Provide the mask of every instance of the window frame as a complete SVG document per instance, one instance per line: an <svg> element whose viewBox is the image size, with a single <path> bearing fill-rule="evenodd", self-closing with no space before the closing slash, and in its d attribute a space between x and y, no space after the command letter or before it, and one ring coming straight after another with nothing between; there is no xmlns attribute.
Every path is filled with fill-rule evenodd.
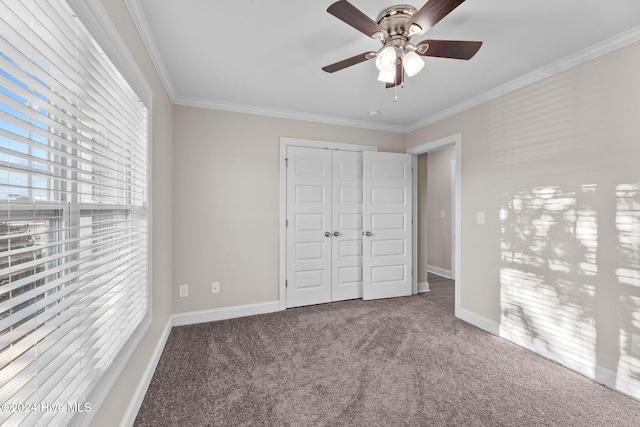
<svg viewBox="0 0 640 427"><path fill-rule="evenodd" d="M83 426L88 425L120 375L128 361L152 323L153 313L153 174L153 119L154 115L153 106L153 92L144 75L130 51L100 0L66 0L67 3L123 77L129 84L148 110L147 131L148 144L147 149L148 174L147 199L148 236L147 241L148 260L147 267L148 288L147 293L147 312L142 321L118 355L98 386L93 391L91 397L92 408L91 412L81 413L82 417L75 417L73 422Z"/></svg>
<svg viewBox="0 0 640 427"><path fill-rule="evenodd" d="M140 323L129 337L108 368L86 399L91 405L90 411L81 411L75 414L70 421L71 425L89 425L99 408L152 323L153 313L153 274L153 244L152 240L153 220L153 188L152 171L153 145L153 92L138 65L109 16L100 0L65 0L79 20L94 39L98 47L109 59L147 109L147 127L146 131L147 143L146 161L147 165L147 185L146 189L147 231L146 246L147 256L146 275L147 279L146 292L146 312ZM31 210L48 210L65 211L65 216L68 210L59 204L33 199L32 186L29 185ZM120 206L103 205L99 209L116 215L118 210L129 214L131 210ZM83 204L79 203L76 207L78 211L78 219L82 217ZM28 181L32 182L32 175L28 174ZM97 206L92 206L94 212ZM33 148L29 148L30 154Z"/></svg>

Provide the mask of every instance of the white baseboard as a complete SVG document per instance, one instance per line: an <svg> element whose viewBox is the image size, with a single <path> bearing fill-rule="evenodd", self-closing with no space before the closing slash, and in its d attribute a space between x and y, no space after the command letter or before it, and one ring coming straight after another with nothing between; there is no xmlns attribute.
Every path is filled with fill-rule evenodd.
<svg viewBox="0 0 640 427"><path fill-rule="evenodd" d="M615 387L612 387L607 384L603 382L606 385L617 390L622 393L627 395L637 400L640 400L640 379L629 375L620 375L608 370L598 367L597 370L596 375L601 374L608 374L608 376L615 379Z"/></svg>
<svg viewBox="0 0 640 427"><path fill-rule="evenodd" d="M427 265L427 272L429 272L446 278L451 279L453 276L451 270L449 270L429 265Z"/></svg>
<svg viewBox="0 0 640 427"><path fill-rule="evenodd" d="M173 314L173 326L179 326L216 321L274 312L281 310L279 301L271 301L262 303L242 305L215 309L192 312Z"/></svg>
<svg viewBox="0 0 640 427"><path fill-rule="evenodd" d="M417 283L417 293L429 292L430 290L428 280L427 282L423 282Z"/></svg>
<svg viewBox="0 0 640 427"><path fill-rule="evenodd" d="M457 316L461 319L471 324L492 334L514 343L540 356L555 362L588 378L635 399L640 400L640 380L623 373L617 373L611 370L596 364L595 367L590 363L586 363L579 355L571 356L563 355L553 352L553 349L541 352L539 348L534 345L531 337L519 332L515 333L506 329L498 323L467 310L461 309Z"/></svg>
<svg viewBox="0 0 640 427"><path fill-rule="evenodd" d="M470 311L461 308L459 312L455 315L468 323L469 323L494 335L500 336L500 329L499 324L491 320Z"/></svg>
<svg viewBox="0 0 640 427"><path fill-rule="evenodd" d="M133 426L136 417L141 406L146 393L153 376L158 363L167 341L172 328L172 318L169 318L151 357L143 375L134 393L133 397L126 410L120 425L122 427L128 427Z"/></svg>

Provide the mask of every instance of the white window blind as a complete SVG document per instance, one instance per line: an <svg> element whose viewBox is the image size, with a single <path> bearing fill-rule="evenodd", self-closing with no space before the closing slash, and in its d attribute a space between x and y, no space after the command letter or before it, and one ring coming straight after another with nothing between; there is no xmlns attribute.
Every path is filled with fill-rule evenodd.
<svg viewBox="0 0 640 427"><path fill-rule="evenodd" d="M1 0L0 5L0 405L0 425L64 426L79 420L78 415L91 409L91 398L110 366L148 314L148 110L63 0Z"/></svg>

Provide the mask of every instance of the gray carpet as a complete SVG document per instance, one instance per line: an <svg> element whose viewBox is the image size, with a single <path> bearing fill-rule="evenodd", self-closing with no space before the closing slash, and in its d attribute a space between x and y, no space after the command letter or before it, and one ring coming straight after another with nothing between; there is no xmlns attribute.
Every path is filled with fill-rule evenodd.
<svg viewBox="0 0 640 427"><path fill-rule="evenodd" d="M447 311L419 296L369 302L356 300L288 310L266 315L174 328L171 333L134 426L505 426L640 426L640 403L459 320Z"/></svg>

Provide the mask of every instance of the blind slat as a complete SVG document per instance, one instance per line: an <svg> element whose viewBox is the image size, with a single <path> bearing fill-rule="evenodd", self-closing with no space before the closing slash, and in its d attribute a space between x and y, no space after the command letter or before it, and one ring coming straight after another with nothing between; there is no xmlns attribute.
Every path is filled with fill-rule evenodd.
<svg viewBox="0 0 640 427"><path fill-rule="evenodd" d="M44 138L50 139L58 143L57 146L45 146L40 142L34 141L29 137L16 132L11 132L4 130L3 136L9 139L26 145L32 148L46 151L52 155L57 155L66 161L72 160L81 163L93 164L114 171L118 171L118 167L122 168L130 165L140 167L146 164L139 156L133 156L121 155L112 151L104 153L95 149L90 149L80 146L73 146L74 152L69 152L69 149L63 150L59 146L68 146L72 142L60 138L56 135L51 133L50 129L55 128L58 122L44 117L41 118L43 123L48 125L49 129L44 129L40 127L34 126L29 122L22 119L13 114L0 110L0 120L3 120L15 127L16 131L28 134L33 130ZM17 110L22 104L14 100L6 103L10 108ZM29 153L16 152L11 154L24 156ZM96 161L88 161L83 155L96 159ZM61 130L68 131L68 128L61 128ZM25 110L31 107L24 106ZM138 170L132 168L131 172Z"/></svg>
<svg viewBox="0 0 640 427"><path fill-rule="evenodd" d="M111 335L122 331L122 327L118 327L118 322L123 321L122 325L127 328L134 324L133 319L140 314L130 310L125 318L118 317L116 324L110 321L109 311L111 306L124 305L132 297L119 292L111 294L109 300L103 301L94 296L95 303L72 315L68 313L61 317L56 317L56 321L52 328L48 328L51 332L50 336L43 333L39 334L45 338L31 346L37 346L38 360L37 360L39 380L42 384L48 379L68 357L56 350L56 346L62 348L67 349L78 346L102 351L101 357L108 354L108 350L97 341L102 340L108 343L114 343L119 341L112 339ZM3 391L9 392L16 389L15 383L23 383L27 380L24 376L33 374L34 358L27 354L26 359L27 363L22 370L14 373L15 377L11 382L2 385ZM0 395L8 400L12 395ZM106 329L99 334L100 329ZM92 345L86 345L90 340Z"/></svg>
<svg viewBox="0 0 640 427"><path fill-rule="evenodd" d="M2 286L2 293L4 294L36 281L42 280L54 274L61 273L74 268L81 262L88 265L96 260L105 259L109 253L119 254L119 251L126 249L123 253L139 250L145 246L145 242L137 241L127 241L115 246L111 242L106 250L96 252L91 256L79 256L76 261L72 261L67 260L81 253L91 249L85 248L78 250L69 251L49 257L48 261L40 262L34 267L31 266L20 269L16 267L16 272L22 272L26 270L33 270L39 267L46 267L46 264L60 262L60 266L47 268L42 272L31 275L26 278L12 281L10 285ZM22 294L2 303L2 307L11 308L13 305L12 299L21 300ZM0 331L5 330L5 319L0 320ZM92 246L95 247L104 247L100 243ZM37 295L42 293L38 291Z"/></svg>

